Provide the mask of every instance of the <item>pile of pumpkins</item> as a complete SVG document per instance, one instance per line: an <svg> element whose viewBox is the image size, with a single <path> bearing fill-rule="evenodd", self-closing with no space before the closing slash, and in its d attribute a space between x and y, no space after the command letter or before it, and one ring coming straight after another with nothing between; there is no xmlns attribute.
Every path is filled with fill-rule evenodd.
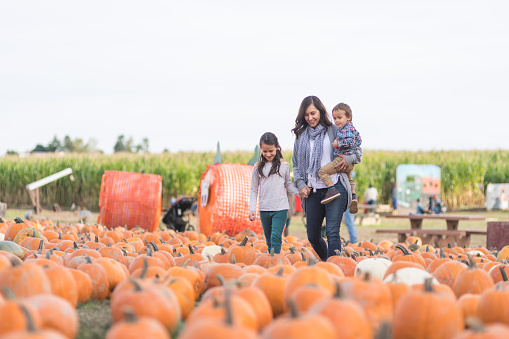
<svg viewBox="0 0 509 339"><path fill-rule="evenodd" d="M0 338L75 338L79 328L77 304L109 298L113 323L105 338L227 338L239 335L243 338L357 338L509 338L509 284L507 280L509 245L498 252L491 252L484 248L434 247L422 244L421 239L411 235L405 243L395 244L390 241L343 243L342 250L325 262L319 261L308 241L291 236L284 237L280 254L268 253L264 237L246 229L233 237L219 232L207 236L193 230L177 233L172 230L148 232L140 228L128 230L122 227L108 229L100 225L55 225L51 221L31 222L17 218L12 221L0 220Z"/></svg>

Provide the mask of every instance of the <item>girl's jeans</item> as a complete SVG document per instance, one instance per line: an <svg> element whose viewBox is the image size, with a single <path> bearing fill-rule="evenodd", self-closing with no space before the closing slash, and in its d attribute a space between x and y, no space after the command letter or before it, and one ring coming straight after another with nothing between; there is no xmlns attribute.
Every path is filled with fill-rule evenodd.
<svg viewBox="0 0 509 339"><path fill-rule="evenodd" d="M278 211L260 211L260 217L264 232L269 252L273 248L275 254L279 254L281 250L282 240L282 235L287 219L287 214L288 210L282 210Z"/></svg>
<svg viewBox="0 0 509 339"><path fill-rule="evenodd" d="M348 201L347 192L339 180L334 186L341 193L340 197L326 204L321 204L321 201L326 193L327 188L321 189L317 189L316 193L312 190L305 202L305 210L307 222L307 233L308 239L314 249L322 261L326 261L328 257L336 255L335 249L341 251L341 244L339 231L342 218L347 206ZM325 216L326 220L326 229L327 245L321 235L321 227Z"/></svg>

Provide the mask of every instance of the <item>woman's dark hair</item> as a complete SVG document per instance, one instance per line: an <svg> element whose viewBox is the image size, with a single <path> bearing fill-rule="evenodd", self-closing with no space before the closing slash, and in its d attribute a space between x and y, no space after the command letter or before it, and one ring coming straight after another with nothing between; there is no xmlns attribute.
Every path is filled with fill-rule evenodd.
<svg viewBox="0 0 509 339"><path fill-rule="evenodd" d="M325 107L318 97L314 96L307 96L302 102L299 109L297 117L295 121L295 127L291 130L297 137L307 128L308 124L304 117L307 109L311 104L315 106L320 112L320 117L319 124L321 124L325 127L331 126L332 124Z"/></svg>
<svg viewBox="0 0 509 339"><path fill-rule="evenodd" d="M276 154L272 162L272 166L268 176L276 173L281 176L279 172L281 161L283 158L278 140L274 134L270 132L266 132L261 136L260 141L260 149L262 143L266 145L272 146L276 146ZM263 173L263 169L267 161L262 152L260 152L260 159L258 163L258 172L261 177L265 177Z"/></svg>

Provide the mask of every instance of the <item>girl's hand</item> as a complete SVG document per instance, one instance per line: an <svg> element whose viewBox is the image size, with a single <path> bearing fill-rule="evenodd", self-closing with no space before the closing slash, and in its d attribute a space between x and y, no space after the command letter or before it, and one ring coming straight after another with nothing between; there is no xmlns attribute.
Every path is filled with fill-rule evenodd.
<svg viewBox="0 0 509 339"><path fill-rule="evenodd" d="M340 162L335 166L337 170L342 172L344 171L348 168L348 164L343 156L341 161L342 162Z"/></svg>
<svg viewBox="0 0 509 339"><path fill-rule="evenodd" d="M308 198L310 192L310 188L307 186L303 187L303 188L299 190L299 194L300 198L304 199Z"/></svg>
<svg viewBox="0 0 509 339"><path fill-rule="evenodd" d="M332 145L336 150L338 147L338 145L337 140L334 140L332 144Z"/></svg>
<svg viewBox="0 0 509 339"><path fill-rule="evenodd" d="M250 221L254 221L256 216L254 211L253 211L249 213L249 219Z"/></svg>

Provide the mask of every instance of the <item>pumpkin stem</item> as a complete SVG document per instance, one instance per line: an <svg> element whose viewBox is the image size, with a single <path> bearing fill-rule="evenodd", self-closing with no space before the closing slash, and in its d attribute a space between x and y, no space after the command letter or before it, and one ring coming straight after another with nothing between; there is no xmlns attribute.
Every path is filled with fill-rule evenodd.
<svg viewBox="0 0 509 339"><path fill-rule="evenodd" d="M2 286L1 289L3 294L7 300L15 300L16 298L13 292L10 288L6 286Z"/></svg>
<svg viewBox="0 0 509 339"><path fill-rule="evenodd" d="M270 251L270 257L274 257L274 248L271 248Z"/></svg>
<svg viewBox="0 0 509 339"><path fill-rule="evenodd" d="M225 251L223 246L222 245L220 249L221 251L221 255L225 255L226 253L226 251Z"/></svg>
<svg viewBox="0 0 509 339"><path fill-rule="evenodd" d="M216 277L219 281L221 286L226 286L227 284L227 282L221 274L217 274Z"/></svg>
<svg viewBox="0 0 509 339"><path fill-rule="evenodd" d="M392 332L391 327L388 322L383 322L380 326L375 336L375 339L388 339L392 338Z"/></svg>
<svg viewBox="0 0 509 339"><path fill-rule="evenodd" d="M230 326L233 326L233 312L231 302L231 290L230 288L226 288L225 291L225 302L226 320L226 324Z"/></svg>
<svg viewBox="0 0 509 339"><path fill-rule="evenodd" d="M44 245L44 241L41 239L38 246L38 251L42 251Z"/></svg>
<svg viewBox="0 0 509 339"><path fill-rule="evenodd" d="M0 223L4 223L4 221L0 216Z"/></svg>
<svg viewBox="0 0 509 339"><path fill-rule="evenodd" d="M440 248L440 258L445 258L445 254L443 248Z"/></svg>
<svg viewBox="0 0 509 339"><path fill-rule="evenodd" d="M92 262L91 258L87 254L83 254L83 255L85 258L85 260L87 264L91 264Z"/></svg>
<svg viewBox="0 0 509 339"><path fill-rule="evenodd" d="M424 288L425 292L434 292L433 283L433 279L431 276L430 278L426 278L424 282Z"/></svg>
<svg viewBox="0 0 509 339"><path fill-rule="evenodd" d="M232 264L236 264L237 262L235 258L235 256L233 253L230 258Z"/></svg>
<svg viewBox="0 0 509 339"><path fill-rule="evenodd" d="M291 318L295 319L299 317L300 315L299 311L295 302L292 297L288 301L289 306L290 310L290 314Z"/></svg>
<svg viewBox="0 0 509 339"><path fill-rule="evenodd" d="M24 314L26 318L27 322L27 331L31 333L35 333L37 331L33 320L32 316L28 310L23 304L19 304L19 306Z"/></svg>
<svg viewBox="0 0 509 339"><path fill-rule="evenodd" d="M476 268L475 266L475 262L471 254L468 254L467 257L468 257L469 267L470 269L474 269Z"/></svg>
<svg viewBox="0 0 509 339"><path fill-rule="evenodd" d="M144 256L143 258L143 262L142 271L139 278L141 279L145 279L147 275L148 267L149 267L148 262L147 256Z"/></svg>
<svg viewBox="0 0 509 339"><path fill-rule="evenodd" d="M135 323L139 320L138 319L135 312L134 311L131 307L125 306L122 310L123 313L125 317L125 321L128 323Z"/></svg>
<svg viewBox="0 0 509 339"><path fill-rule="evenodd" d="M240 244L239 242L239 246L246 246L248 239L248 238L246 235L243 240L242 240Z"/></svg>
<svg viewBox="0 0 509 339"><path fill-rule="evenodd" d="M467 327L471 329L474 333L481 333L485 331L485 327L483 323L479 318L475 317L468 317L465 319L465 323Z"/></svg>
<svg viewBox="0 0 509 339"><path fill-rule="evenodd" d="M95 240L93 241L98 242L99 242L99 239L97 235L95 236Z"/></svg>
<svg viewBox="0 0 509 339"><path fill-rule="evenodd" d="M505 271L505 266L499 266L499 270L500 270L504 283L506 281L508 281L508 279L507 275Z"/></svg>
<svg viewBox="0 0 509 339"><path fill-rule="evenodd" d="M276 273L277 276L283 276L284 268L282 267L280 267Z"/></svg>
<svg viewBox="0 0 509 339"><path fill-rule="evenodd" d="M195 252L192 246L191 245L190 243L188 246L188 247L190 251L190 254L193 255L195 254Z"/></svg>
<svg viewBox="0 0 509 339"><path fill-rule="evenodd" d="M293 246L289 248L291 254L295 254L295 247Z"/></svg>
<svg viewBox="0 0 509 339"><path fill-rule="evenodd" d="M335 293L333 297L339 299L343 299L344 295L341 287L338 281L335 281L336 289Z"/></svg>
<svg viewBox="0 0 509 339"><path fill-rule="evenodd" d="M303 250L301 250L301 255L302 261L307 261L307 259Z"/></svg>
<svg viewBox="0 0 509 339"><path fill-rule="evenodd" d="M314 256L310 256L308 262L308 266L312 266L318 263L318 259L317 261Z"/></svg>
<svg viewBox="0 0 509 339"><path fill-rule="evenodd" d="M14 220L17 224L25 222L21 219L22 218L17 217L15 217Z"/></svg>
<svg viewBox="0 0 509 339"><path fill-rule="evenodd" d="M137 292L138 292L142 291L142 287L141 286L136 280L132 278L128 278L131 283L132 283L134 287L134 291Z"/></svg>
<svg viewBox="0 0 509 339"><path fill-rule="evenodd" d="M156 246L155 242L151 241L150 244L152 247L154 251L159 251L159 249L157 245Z"/></svg>
<svg viewBox="0 0 509 339"><path fill-rule="evenodd" d="M147 246L146 248L146 252L147 256L152 256L153 251L152 250L150 246Z"/></svg>
<svg viewBox="0 0 509 339"><path fill-rule="evenodd" d="M410 254L406 248L404 246L400 245L396 245L396 248L402 251L403 253L403 255L408 255Z"/></svg>

